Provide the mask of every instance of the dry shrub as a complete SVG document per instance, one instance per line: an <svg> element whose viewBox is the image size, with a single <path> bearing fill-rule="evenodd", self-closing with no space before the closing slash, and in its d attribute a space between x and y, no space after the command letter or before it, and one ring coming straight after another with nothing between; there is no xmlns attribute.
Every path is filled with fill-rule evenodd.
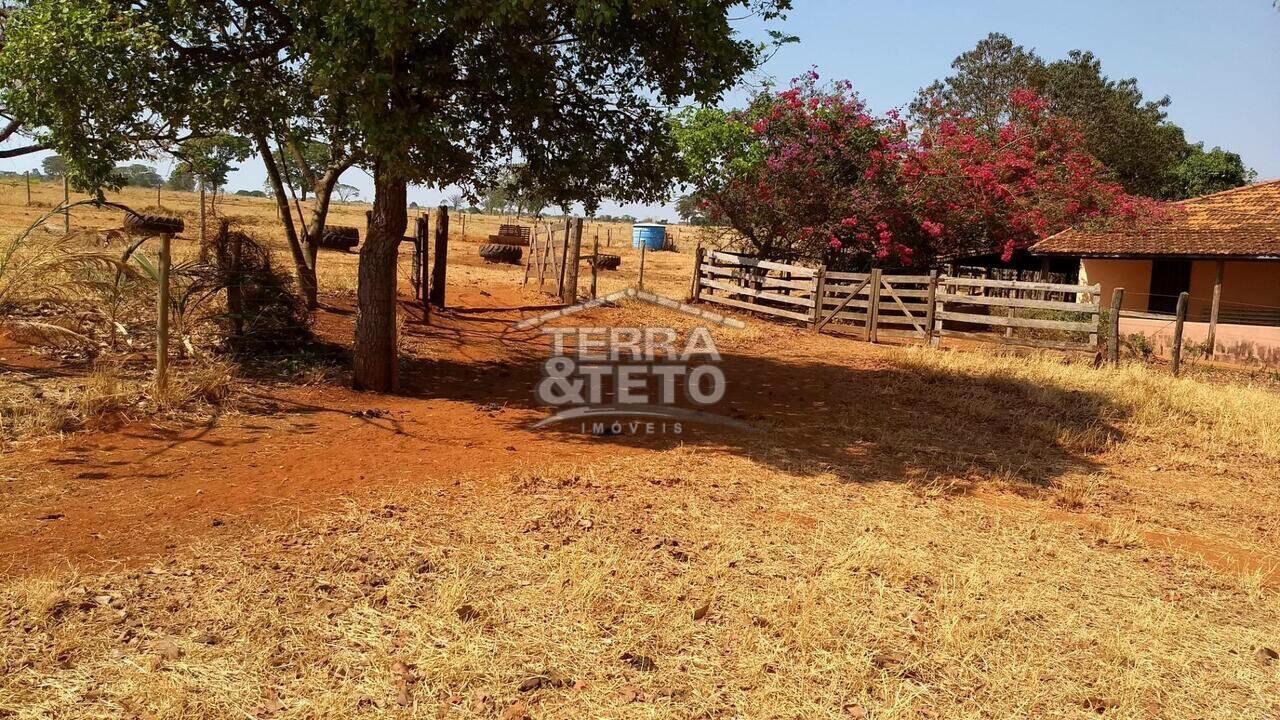
<svg viewBox="0 0 1280 720"><path fill-rule="evenodd" d="M171 373L168 382L161 388L153 389L151 395L156 407L163 410L198 409L205 407L217 407L229 400L235 373L235 365L224 360L206 359Z"/></svg>
<svg viewBox="0 0 1280 720"><path fill-rule="evenodd" d="M111 364L97 363L73 397L73 406L78 416L87 421L110 414L121 412L131 406L138 398L137 387L131 387L121 375L120 368Z"/></svg>
<svg viewBox="0 0 1280 720"><path fill-rule="evenodd" d="M7 441L22 438L55 435L76 430L80 427L80 418L69 408L58 403L34 401L28 398L16 400L5 399L0 405L0 438Z"/></svg>
<svg viewBox="0 0 1280 720"><path fill-rule="evenodd" d="M232 229L224 220L213 242L214 248L206 282L227 289L228 311L220 318L227 348L235 354L258 353L284 353L298 350L310 339L309 317L304 300L297 294L291 274L276 268L272 254L265 243L248 233Z"/></svg>
<svg viewBox="0 0 1280 720"><path fill-rule="evenodd" d="M1093 500L1098 484L1097 476L1068 476L1055 481L1054 501L1057 505L1072 510L1080 510L1090 505Z"/></svg>

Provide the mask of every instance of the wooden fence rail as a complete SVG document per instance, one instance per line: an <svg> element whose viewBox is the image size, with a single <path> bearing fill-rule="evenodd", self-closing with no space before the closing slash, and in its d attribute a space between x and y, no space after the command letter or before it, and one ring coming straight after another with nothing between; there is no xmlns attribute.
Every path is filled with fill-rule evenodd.
<svg viewBox="0 0 1280 720"><path fill-rule="evenodd" d="M1100 322L1099 286L952 277L886 273L877 268L865 273L842 272L763 260L720 250L697 253L693 285L694 299L808 324L816 331L853 332L874 343L883 335L926 341L936 348L944 337L1071 350L1096 350Z"/></svg>

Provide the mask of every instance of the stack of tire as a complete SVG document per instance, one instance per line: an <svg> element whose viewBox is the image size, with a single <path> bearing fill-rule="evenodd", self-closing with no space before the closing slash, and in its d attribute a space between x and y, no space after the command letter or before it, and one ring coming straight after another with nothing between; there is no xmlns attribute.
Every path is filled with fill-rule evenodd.
<svg viewBox="0 0 1280 720"><path fill-rule="evenodd" d="M489 235L489 242L479 245L479 254L486 262L495 263L520 264L523 254L522 246L528 246L528 239L519 235L507 234Z"/></svg>
<svg viewBox="0 0 1280 720"><path fill-rule="evenodd" d="M134 234L155 235L172 235L181 233L184 229L184 222L182 218L160 215L138 213L130 210L125 212L124 223L126 230Z"/></svg>
<svg viewBox="0 0 1280 720"><path fill-rule="evenodd" d="M602 270L611 271L616 270L620 267L621 259L619 255L600 253L594 256L594 262L596 270Z"/></svg>
<svg viewBox="0 0 1280 720"><path fill-rule="evenodd" d="M344 251L352 251L359 243L359 231L356 227L344 226L328 226L322 236L319 244L321 248Z"/></svg>

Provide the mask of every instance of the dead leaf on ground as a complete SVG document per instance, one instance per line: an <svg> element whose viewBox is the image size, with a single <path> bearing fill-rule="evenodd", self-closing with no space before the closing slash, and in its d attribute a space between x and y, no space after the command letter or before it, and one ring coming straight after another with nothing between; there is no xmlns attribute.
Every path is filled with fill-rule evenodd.
<svg viewBox="0 0 1280 720"><path fill-rule="evenodd" d="M181 657L182 652L178 645L171 640L167 639L160 639L152 643L150 647L151 651L161 659L171 661L177 660Z"/></svg>
<svg viewBox="0 0 1280 720"><path fill-rule="evenodd" d="M629 703L644 701L644 693L638 688L632 685L622 685L616 692L617 697L624 703Z"/></svg>
<svg viewBox="0 0 1280 720"><path fill-rule="evenodd" d="M457 608L456 613L458 618L464 622L468 622L479 618L480 614L479 610L472 605L468 604L463 604Z"/></svg>
<svg viewBox="0 0 1280 720"><path fill-rule="evenodd" d="M287 708L280 698L277 692L273 689L267 689L263 695L263 701L257 709L259 715L271 715L282 711Z"/></svg>
<svg viewBox="0 0 1280 720"><path fill-rule="evenodd" d="M517 701L507 708L502 715L502 720L528 720L529 716L528 709L523 702Z"/></svg>

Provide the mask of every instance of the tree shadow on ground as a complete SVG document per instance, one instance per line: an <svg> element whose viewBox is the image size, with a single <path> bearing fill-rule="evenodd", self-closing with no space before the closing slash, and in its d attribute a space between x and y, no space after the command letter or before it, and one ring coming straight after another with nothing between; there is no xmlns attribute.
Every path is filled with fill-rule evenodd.
<svg viewBox="0 0 1280 720"><path fill-rule="evenodd" d="M645 432L647 426L624 423L621 434L592 435L590 423L568 422L534 430L529 426L559 409L542 405L534 396L548 348L535 332L511 333L511 321L480 317L453 324L417 324L407 329L408 340L429 341L454 356L451 360L402 355L399 397L466 402L491 415L517 441L531 433L548 433L567 444L608 443L626 447L659 450L685 445L714 448L795 474L832 473L848 481L892 481L935 482L962 487L975 480L994 477L1029 490L1047 485L1061 475L1096 471L1094 454L1123 439L1124 410L1099 392L1029 382L1021 378L984 376L860 355L833 360L781 358L763 353L725 352L718 364L726 377L726 397L707 411L745 423L750 430L714 425L684 423L680 433ZM351 408L299 402L283 405L271 401L266 407L291 413L352 412ZM344 346L320 341L318 355L332 359L350 354ZM390 433L408 433L396 420L378 419ZM375 412L378 395L367 395Z"/></svg>

